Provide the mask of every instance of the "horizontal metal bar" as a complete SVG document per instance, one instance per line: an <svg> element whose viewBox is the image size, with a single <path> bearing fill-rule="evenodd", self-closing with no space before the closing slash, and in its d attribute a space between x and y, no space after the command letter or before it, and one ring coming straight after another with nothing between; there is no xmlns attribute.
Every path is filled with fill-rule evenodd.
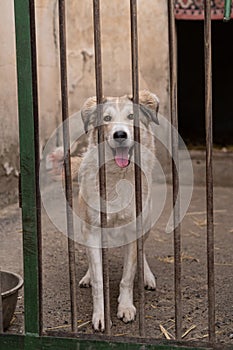
<svg viewBox="0 0 233 350"><path fill-rule="evenodd" d="M111 349L118 350L192 350L214 350L208 344L195 342L195 345L185 342L166 341L127 337L111 337L105 336L104 341L102 336L94 335L87 335L89 336L82 335L81 339L68 337L67 333L62 335L64 337L52 336L48 337L46 336L42 337L18 335L0 335L0 344L2 345L2 349L13 350L27 350L31 349L50 350L63 350L67 348L70 350L87 350L85 349L93 350L98 349L107 350ZM214 348L217 350L232 350L232 346L228 346L221 344L221 346Z"/></svg>

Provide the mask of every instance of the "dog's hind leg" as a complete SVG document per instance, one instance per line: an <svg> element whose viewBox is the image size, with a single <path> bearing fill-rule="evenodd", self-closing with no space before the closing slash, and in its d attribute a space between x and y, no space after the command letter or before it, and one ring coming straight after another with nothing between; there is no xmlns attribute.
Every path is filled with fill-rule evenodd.
<svg viewBox="0 0 233 350"><path fill-rule="evenodd" d="M82 279L80 280L79 285L82 288L87 288L91 286L90 268L89 267L86 273Z"/></svg>
<svg viewBox="0 0 233 350"><path fill-rule="evenodd" d="M144 253L144 285L147 290L155 290L156 288L156 281L155 277L150 268L147 261L146 256Z"/></svg>
<svg viewBox="0 0 233 350"><path fill-rule="evenodd" d="M137 261L137 252L136 241L125 246L125 251L124 266L122 279L120 283L120 294L118 300L119 303L117 317L121 319L126 323L134 320L136 315L136 309L133 303L133 287Z"/></svg>

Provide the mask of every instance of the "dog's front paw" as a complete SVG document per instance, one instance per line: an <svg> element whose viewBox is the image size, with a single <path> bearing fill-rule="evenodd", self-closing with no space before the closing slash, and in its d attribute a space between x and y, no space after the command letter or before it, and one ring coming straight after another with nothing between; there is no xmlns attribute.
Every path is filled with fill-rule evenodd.
<svg viewBox="0 0 233 350"><path fill-rule="evenodd" d="M92 323L93 328L95 331L99 331L103 332L105 328L104 315L104 313L100 312L95 312L94 314L93 312Z"/></svg>
<svg viewBox="0 0 233 350"><path fill-rule="evenodd" d="M134 320L136 316L136 309L133 304L129 305L120 305L119 303L117 316L120 320L121 319L126 323L134 321Z"/></svg>
<svg viewBox="0 0 233 350"><path fill-rule="evenodd" d="M99 331L103 332L105 329L104 313L95 313L93 314L92 323L93 327L95 331ZM110 319L110 327L112 327L112 323Z"/></svg>

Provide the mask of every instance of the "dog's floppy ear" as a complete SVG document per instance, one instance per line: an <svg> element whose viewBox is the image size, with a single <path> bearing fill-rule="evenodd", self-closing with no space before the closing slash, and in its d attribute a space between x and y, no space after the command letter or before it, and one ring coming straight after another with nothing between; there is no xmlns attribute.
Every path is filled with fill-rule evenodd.
<svg viewBox="0 0 233 350"><path fill-rule="evenodd" d="M94 96L95 97L91 97L86 100L81 110L81 116L83 121L85 133L86 132L87 134L88 130L88 126L89 124L93 124L96 118L96 112L97 106L96 97Z"/></svg>
<svg viewBox="0 0 233 350"><path fill-rule="evenodd" d="M158 97L154 94L147 90L141 90L139 93L139 101L140 107L143 113L153 121L154 123L159 125L158 116L159 105L159 101Z"/></svg>

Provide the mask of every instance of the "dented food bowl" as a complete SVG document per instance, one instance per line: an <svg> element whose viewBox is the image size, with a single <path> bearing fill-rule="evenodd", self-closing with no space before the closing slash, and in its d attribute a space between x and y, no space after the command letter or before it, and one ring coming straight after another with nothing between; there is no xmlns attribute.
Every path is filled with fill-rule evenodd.
<svg viewBox="0 0 233 350"><path fill-rule="evenodd" d="M6 330L9 326L15 310L17 302L18 294L19 289L23 286L23 281L22 277L17 274L10 272L5 271L1 271L1 293L2 299L3 321L3 329Z"/></svg>

